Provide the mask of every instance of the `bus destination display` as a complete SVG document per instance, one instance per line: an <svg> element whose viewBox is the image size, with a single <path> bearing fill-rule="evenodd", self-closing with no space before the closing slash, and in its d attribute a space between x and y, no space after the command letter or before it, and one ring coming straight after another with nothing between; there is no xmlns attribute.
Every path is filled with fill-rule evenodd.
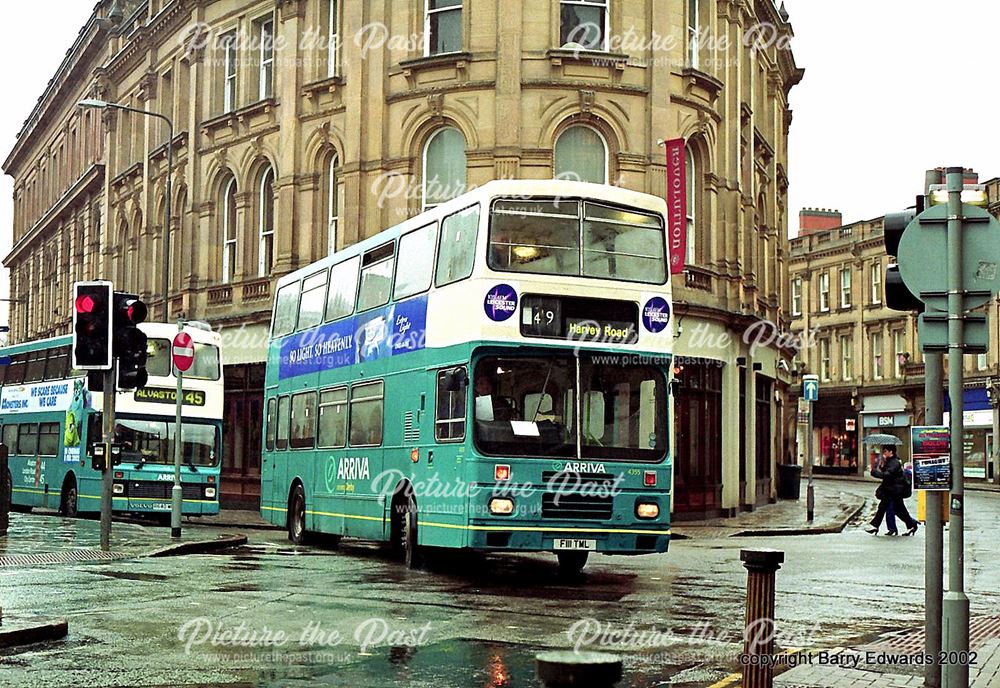
<svg viewBox="0 0 1000 688"><path fill-rule="evenodd" d="M574 297L531 295L525 295L522 300L521 325L521 335L528 337L542 337L617 344L637 342L638 306L632 302Z"/></svg>

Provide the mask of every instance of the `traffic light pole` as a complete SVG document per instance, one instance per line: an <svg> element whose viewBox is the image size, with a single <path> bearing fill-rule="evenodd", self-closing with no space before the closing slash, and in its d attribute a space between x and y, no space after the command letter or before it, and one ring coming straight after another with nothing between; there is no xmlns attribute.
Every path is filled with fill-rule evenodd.
<svg viewBox="0 0 1000 688"><path fill-rule="evenodd" d="M100 523L100 545L102 551L110 551L110 543L113 501L113 463L110 448L114 440L115 393L117 378L116 362L112 361L112 368L104 373L103 397L103 441L106 447L105 456L105 462L102 479Z"/></svg>
<svg viewBox="0 0 1000 688"><path fill-rule="evenodd" d="M811 523L814 519L814 487L813 470L814 458L813 454L814 450L814 402L808 401L809 407L807 430L807 461L806 465L807 477L807 521Z"/></svg>
<svg viewBox="0 0 1000 688"><path fill-rule="evenodd" d="M951 469L952 490L950 496L948 591L944 596L942 608L943 632L946 650L951 661L945 664L943 670L943 685L947 688L968 688L969 668L966 660L969 646L969 600L964 590L964 386L964 323L965 301L963 266L963 213L961 199L964 169L960 167L952 167L947 169L948 211L948 328L949 332L948 369L950 403Z"/></svg>
<svg viewBox="0 0 1000 688"><path fill-rule="evenodd" d="M174 442L174 482L171 494L171 538L181 538L182 494L181 476L182 438L183 373L178 367L172 366L177 380L176 392ZM183 321L178 319L178 332L183 332Z"/></svg>
<svg viewBox="0 0 1000 688"><path fill-rule="evenodd" d="M943 545L943 493L936 491L924 491L926 516L925 527L925 653L933 659L925 667L925 688L937 688L941 687L941 668L938 659L942 646ZM925 425L940 425L943 421L943 354L927 352L925 356Z"/></svg>

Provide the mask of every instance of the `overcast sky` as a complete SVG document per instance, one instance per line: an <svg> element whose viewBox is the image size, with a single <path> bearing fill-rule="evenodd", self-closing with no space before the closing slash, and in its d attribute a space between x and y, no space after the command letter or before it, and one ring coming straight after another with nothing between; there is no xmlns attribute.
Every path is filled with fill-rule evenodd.
<svg viewBox="0 0 1000 688"><path fill-rule="evenodd" d="M796 35L793 48L797 64L806 69L805 79L790 94L794 115L790 136L790 183L789 232L796 232L798 211L804 206L842 209L845 222L871 218L910 205L922 186L924 169L939 166L964 165L978 169L983 180L1000 175L1000 137L996 132L996 86L991 81L997 58L1000 3L977 0L862 0L785 0ZM51 2L5 3L6 37L0 44L0 64L13 66L3 72L4 107L0 109L0 157L7 157L20 127L94 6L89 0L60 1L56 12ZM10 248L12 213L10 177L4 177L0 189L0 252L5 256ZM6 273L0 280L0 295L7 296ZM0 322L6 322L6 304L0 303ZM43 33L23 27L45 27Z"/></svg>

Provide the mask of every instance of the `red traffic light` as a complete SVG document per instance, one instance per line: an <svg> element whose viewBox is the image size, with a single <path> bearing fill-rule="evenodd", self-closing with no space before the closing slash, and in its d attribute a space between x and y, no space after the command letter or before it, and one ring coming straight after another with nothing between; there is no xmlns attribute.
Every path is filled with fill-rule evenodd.
<svg viewBox="0 0 1000 688"><path fill-rule="evenodd" d="M87 294L82 294L77 297L75 304L76 313L87 314L92 313L95 308L95 303L93 298Z"/></svg>

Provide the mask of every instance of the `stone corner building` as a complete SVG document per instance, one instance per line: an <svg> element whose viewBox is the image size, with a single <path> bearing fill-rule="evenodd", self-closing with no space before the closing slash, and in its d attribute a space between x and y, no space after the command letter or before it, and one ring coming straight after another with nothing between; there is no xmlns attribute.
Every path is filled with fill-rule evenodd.
<svg viewBox="0 0 1000 688"><path fill-rule="evenodd" d="M11 269L15 341L69 332L71 283L80 279L107 278L147 299L156 320L163 315L162 270L169 264L168 314L207 321L222 331L227 392L223 497L252 502L259 489L260 428L266 337L274 280L279 276L402 220L468 186L501 177L544 179L563 174L661 195L665 194L665 156L659 140L683 137L688 141L689 269L675 280L679 332L675 448L676 509L680 512L731 513L775 498L774 465L789 452L790 440L781 422L792 352L769 342L749 347L743 333L760 320L789 329L782 285L786 284L788 91L802 78L787 44L792 34L787 14L768 0L546 0L531 3L494 0L147 0L101 1L31 114L3 167L15 182L14 246L4 263ZM123 112L79 109L77 102L90 96L168 115L175 123L172 216L165 217L167 130L159 120ZM172 236L169 262L162 256L165 226Z"/></svg>

